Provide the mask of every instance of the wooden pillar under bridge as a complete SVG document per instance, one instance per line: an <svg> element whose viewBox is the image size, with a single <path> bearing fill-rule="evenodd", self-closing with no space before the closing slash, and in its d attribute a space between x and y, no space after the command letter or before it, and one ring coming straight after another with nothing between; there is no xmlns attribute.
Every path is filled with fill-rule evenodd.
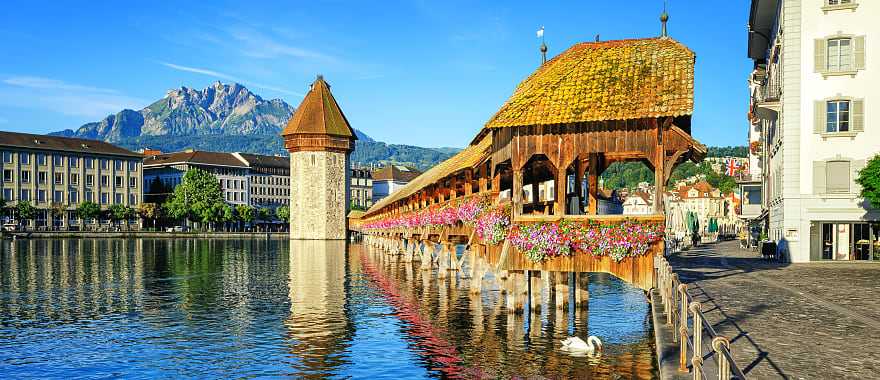
<svg viewBox="0 0 880 380"><path fill-rule="evenodd" d="M555 302L555 308L558 310L563 310L568 301L569 285L567 272L553 272L555 285L554 284Z"/></svg>
<svg viewBox="0 0 880 380"><path fill-rule="evenodd" d="M582 272L580 273L576 273L576 306L579 308L587 308L589 303L589 273Z"/></svg>
<svg viewBox="0 0 880 380"><path fill-rule="evenodd" d="M542 280L541 276L546 272L534 271L529 271L530 274L529 279L529 302L531 310L537 310L542 307L541 304L542 296Z"/></svg>
<svg viewBox="0 0 880 380"><path fill-rule="evenodd" d="M429 240L424 241L424 246L423 251L421 257L421 266L420 266L423 271L430 271L433 265L433 261L434 243Z"/></svg>

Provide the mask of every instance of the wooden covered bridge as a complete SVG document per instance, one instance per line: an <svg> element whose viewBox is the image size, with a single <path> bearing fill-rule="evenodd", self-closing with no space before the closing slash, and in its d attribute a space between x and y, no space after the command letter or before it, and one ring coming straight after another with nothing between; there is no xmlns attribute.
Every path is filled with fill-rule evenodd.
<svg viewBox="0 0 880 380"><path fill-rule="evenodd" d="M653 170L658 191L661 195L674 167L685 160L701 161L707 150L690 136L693 105L695 54L684 45L668 37L579 43L543 64L517 87L513 94L461 152L424 173L403 188L380 201L364 213L351 214L348 228L362 234L365 242L401 256L405 260L420 260L424 269L438 263L441 275L448 270L457 270L467 257L472 267L480 267L506 279L528 276L546 284L577 284L578 273L607 272L647 291L654 285L654 256L663 251L662 229L665 221L662 196L654 196L654 215L643 216L599 215L598 178L613 162L640 161ZM460 260L456 253L459 245L466 247Z"/></svg>

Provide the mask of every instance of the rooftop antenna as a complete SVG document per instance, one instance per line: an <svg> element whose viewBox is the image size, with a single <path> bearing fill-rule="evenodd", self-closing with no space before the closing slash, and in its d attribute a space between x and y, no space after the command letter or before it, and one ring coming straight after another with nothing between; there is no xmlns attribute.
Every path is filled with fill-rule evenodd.
<svg viewBox="0 0 880 380"><path fill-rule="evenodd" d="M668 1L664 0L664 4L663 11L660 17L661 25L662 23L661 32L661 37L666 37L668 36L667 31L667 22L669 18L669 16L666 9L667 7L667 2Z"/></svg>
<svg viewBox="0 0 880 380"><path fill-rule="evenodd" d="M541 50L542 60L542 65L547 62L546 61L546 54L548 49L545 43L544 38L544 26L540 26L542 27L537 31L537 37L541 39L540 52Z"/></svg>

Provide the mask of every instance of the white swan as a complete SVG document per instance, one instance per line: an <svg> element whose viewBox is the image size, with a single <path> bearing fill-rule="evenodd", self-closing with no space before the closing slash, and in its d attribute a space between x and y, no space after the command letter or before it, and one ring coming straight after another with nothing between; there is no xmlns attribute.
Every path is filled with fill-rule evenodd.
<svg viewBox="0 0 880 380"><path fill-rule="evenodd" d="M601 353L602 349L602 342L595 336L589 336L586 342L578 337L574 336L561 341L563 350L572 352L592 354L597 353Z"/></svg>

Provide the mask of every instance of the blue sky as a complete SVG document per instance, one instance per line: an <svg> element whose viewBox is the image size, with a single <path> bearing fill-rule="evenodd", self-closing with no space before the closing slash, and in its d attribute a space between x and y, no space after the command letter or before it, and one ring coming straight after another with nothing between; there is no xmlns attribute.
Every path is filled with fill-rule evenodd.
<svg viewBox="0 0 880 380"><path fill-rule="evenodd" d="M296 107L317 73L324 75L353 126L381 141L428 146L464 146L540 61L536 31L543 24L551 57L577 42L593 40L598 33L603 40L659 35L661 0L547 2L543 1L360 1L247 1L60 2L6 0L0 23L0 129L42 133L80 126L125 108L139 109L162 97L167 90L182 86L204 88L214 81L239 82L266 99L281 98ZM713 1L669 0L669 33L697 53L694 135L707 145L746 145L747 77L751 63L745 56L746 28L749 4L747 0Z"/></svg>

